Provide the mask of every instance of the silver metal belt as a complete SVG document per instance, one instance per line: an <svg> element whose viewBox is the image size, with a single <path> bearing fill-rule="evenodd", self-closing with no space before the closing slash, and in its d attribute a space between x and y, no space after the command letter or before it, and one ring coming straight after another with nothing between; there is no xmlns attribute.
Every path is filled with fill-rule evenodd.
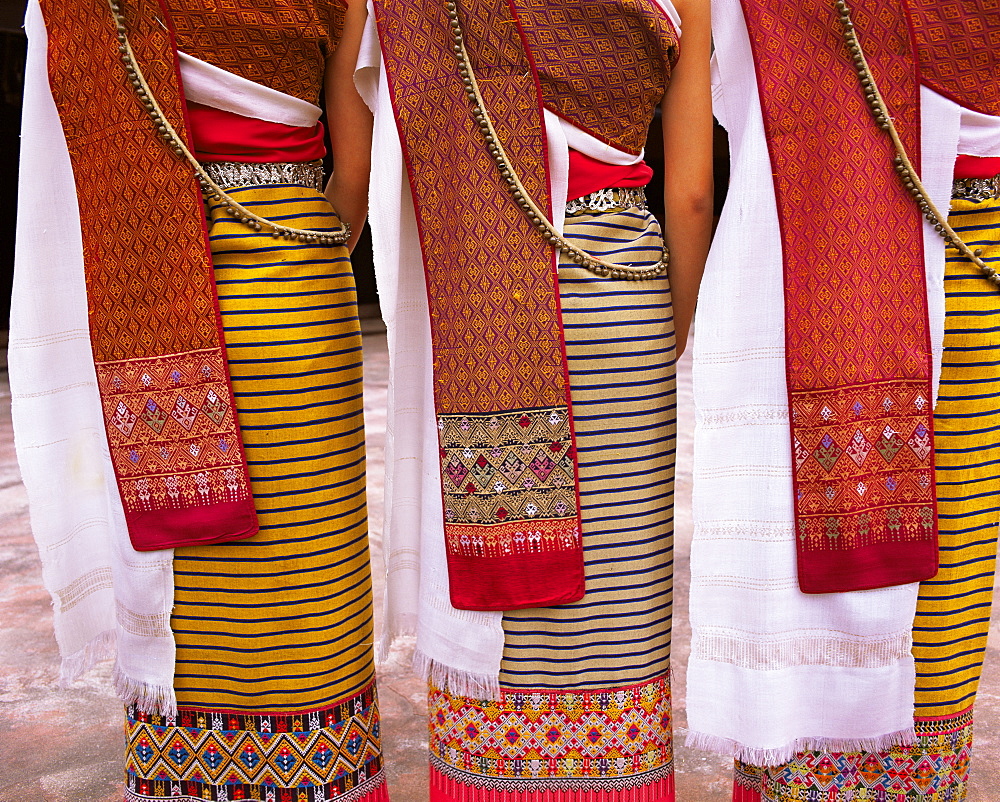
<svg viewBox="0 0 1000 802"><path fill-rule="evenodd" d="M953 183L952 190L952 198L965 200L973 202L980 202L992 199L1000 199L1000 175L989 178L956 179Z"/></svg>
<svg viewBox="0 0 1000 802"><path fill-rule="evenodd" d="M606 188L572 200L567 203L565 212L566 216L570 216L587 213L596 213L628 209L633 208L646 209L646 197L644 188Z"/></svg>
<svg viewBox="0 0 1000 802"><path fill-rule="evenodd" d="M321 159L309 162L287 163L215 162L203 162L202 167L215 183L224 188L278 184L297 184L321 191L323 187L323 165Z"/></svg>

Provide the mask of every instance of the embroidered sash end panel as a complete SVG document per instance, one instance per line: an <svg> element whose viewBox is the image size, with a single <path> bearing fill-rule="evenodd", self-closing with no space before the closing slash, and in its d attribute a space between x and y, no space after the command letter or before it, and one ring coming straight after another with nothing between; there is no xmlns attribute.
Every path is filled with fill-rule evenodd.
<svg viewBox="0 0 1000 802"><path fill-rule="evenodd" d="M49 37L49 77L70 152L79 203L92 345L108 440L132 543L140 551L247 538L257 532L257 522L229 380L200 192L189 167L165 147L136 97L120 60L114 23L106 0L78 0L70 3L41 0ZM127 4L129 35L154 94L177 129L183 131L183 103L167 16L158 3L147 1Z"/></svg>
<svg viewBox="0 0 1000 802"><path fill-rule="evenodd" d="M889 138L872 119L842 36L835 6L825 0L787 1L742 0L753 49L774 177L785 270L785 334L800 589L807 593L837 592L904 584L934 576L937 564L930 351L920 212L892 168L894 152ZM911 156L919 153L919 96L909 29L900 0L851 2L854 20L875 75Z"/></svg>
<svg viewBox="0 0 1000 802"><path fill-rule="evenodd" d="M374 7L417 218L428 293L434 364L434 394L439 430L451 603L458 609L504 610L564 603L582 598L584 581L575 460L554 253L512 199L484 142L459 75L444 0L377 0ZM508 0L463 0L460 6L469 52L483 95L509 155L531 195L545 208L550 207L545 138L538 87Z"/></svg>
<svg viewBox="0 0 1000 802"><path fill-rule="evenodd" d="M1000 116L1000 82L995 78L1000 72L1000 5L994 0L906 0L912 19L920 65L920 76L923 83L963 106L987 115Z"/></svg>
<svg viewBox="0 0 1000 802"><path fill-rule="evenodd" d="M125 802L145 802L174 799L228 802L235 800L259 800L265 802L388 802L380 740L380 719L374 683L355 696L327 708L299 713L246 713L181 708L176 716L167 717L143 713L133 706L126 707L126 743Z"/></svg>
<svg viewBox="0 0 1000 802"><path fill-rule="evenodd" d="M520 561L522 587L518 590L519 604L527 608L574 601L584 594L582 574L578 584L565 584L563 599L555 599L547 581L550 576L573 575L579 560L574 547L580 542L570 421L565 406L546 410L533 410L484 416L440 416L439 423L444 491L447 551L453 601L462 601L464 608L490 610L505 593L505 573L513 560ZM468 586L455 583L455 578L475 578Z"/></svg>
<svg viewBox="0 0 1000 802"><path fill-rule="evenodd" d="M523 690L501 687L501 699L494 701L457 697L432 687L429 693L431 802L503 802L521 800L587 802L674 802L671 706L668 679L659 678L634 687L590 690Z"/></svg>

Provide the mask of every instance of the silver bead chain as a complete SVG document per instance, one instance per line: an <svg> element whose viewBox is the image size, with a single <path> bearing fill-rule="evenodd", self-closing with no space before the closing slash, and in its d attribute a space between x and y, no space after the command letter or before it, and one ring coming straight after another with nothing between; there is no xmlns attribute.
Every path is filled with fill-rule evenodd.
<svg viewBox="0 0 1000 802"><path fill-rule="evenodd" d="M231 216L254 231L269 230L273 237L324 245L343 245L350 239L351 231L349 224L342 221L340 231L331 232L292 228L272 222L247 209L226 193L209 175L187 147L161 109L140 68L128 38L125 21L119 0L109 0L119 43L119 52L127 74L137 97L152 121L158 134L177 157L187 161L193 168L202 193L211 200L222 202Z"/></svg>
<svg viewBox="0 0 1000 802"><path fill-rule="evenodd" d="M488 151L496 163L501 176L515 201L546 241L576 264L600 276L618 279L635 280L649 279L666 274L669 262L669 253L666 248L656 265L646 268L615 264L598 259L564 239L544 213L534 201L519 178L501 143L487 109L469 59L457 4L454 0L448 0L445 5L450 22L453 38L453 51L458 62L458 71L462 79L467 96L473 107L472 115L484 138Z"/></svg>
<svg viewBox="0 0 1000 802"><path fill-rule="evenodd" d="M835 0L835 5L839 13L844 37L868 104L877 124L889 134L895 149L894 166L904 185L913 197L923 215L933 226L948 246L955 248L966 258L977 266L987 279L995 285L1000 286L1000 274L983 261L981 248L971 249L949 225L946 218L935 206L908 156L890 115L888 108L872 74L850 15L850 10L845 0Z"/></svg>

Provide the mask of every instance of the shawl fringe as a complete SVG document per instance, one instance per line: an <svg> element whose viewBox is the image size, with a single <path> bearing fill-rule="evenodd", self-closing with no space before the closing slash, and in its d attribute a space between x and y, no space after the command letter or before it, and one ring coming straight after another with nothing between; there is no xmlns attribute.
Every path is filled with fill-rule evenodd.
<svg viewBox="0 0 1000 802"><path fill-rule="evenodd" d="M178 711L175 691L172 686L157 686L144 682L138 681L125 675L117 663L113 673L113 684L116 692L126 705L135 704L141 712L171 717L175 717Z"/></svg>
<svg viewBox="0 0 1000 802"><path fill-rule="evenodd" d="M901 730L876 737L857 739L846 739L815 737L799 738L781 747L773 748L751 747L730 739L689 730L686 737L685 746L732 758L756 766L779 766L795 758L796 754L807 751L819 751L831 753L858 752L884 752L896 746L912 745L917 739L915 728L911 726Z"/></svg>
<svg viewBox="0 0 1000 802"><path fill-rule="evenodd" d="M73 654L62 658L60 668L59 687L67 687L84 673L92 668L98 663L115 658L116 652L116 645L117 639L116 632L112 629L100 633L90 640L84 647Z"/></svg>
<svg viewBox="0 0 1000 802"><path fill-rule="evenodd" d="M415 650L413 657L413 669L416 674L431 683L437 688L447 691L450 695L482 700L497 700L501 698L499 679L498 675L475 674L445 665L432 659L420 650Z"/></svg>

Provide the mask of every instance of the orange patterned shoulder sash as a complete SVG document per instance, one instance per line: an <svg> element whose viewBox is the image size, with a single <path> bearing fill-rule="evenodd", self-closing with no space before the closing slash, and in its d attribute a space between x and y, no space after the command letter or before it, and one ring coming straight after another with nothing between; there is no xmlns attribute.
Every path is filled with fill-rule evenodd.
<svg viewBox="0 0 1000 802"><path fill-rule="evenodd" d="M110 450L132 542L139 551L246 538L258 529L228 375L200 192L189 166L165 147L132 89L119 56L115 27L107 0L41 0L48 36L49 80L68 144L79 202L92 348ZM155 95L177 129L183 131L184 110L168 16L155 0L129 0L127 10L130 37Z"/></svg>

